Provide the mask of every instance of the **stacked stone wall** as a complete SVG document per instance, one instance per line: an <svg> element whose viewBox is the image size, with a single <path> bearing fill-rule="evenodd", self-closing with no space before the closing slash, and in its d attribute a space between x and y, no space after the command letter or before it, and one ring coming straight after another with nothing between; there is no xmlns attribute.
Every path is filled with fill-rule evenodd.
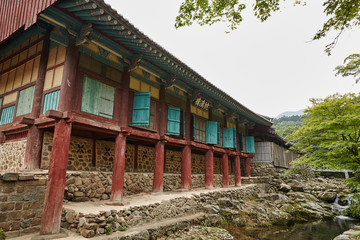
<svg viewBox="0 0 360 240"><path fill-rule="evenodd" d="M75 172L69 171L66 176L65 199L71 201L80 202L98 199L99 200L106 200L110 198L112 181L112 172L99 172L95 171L87 172L84 171L80 172ZM153 173L125 173L124 180L124 195L130 195L145 192L152 192L153 182ZM181 174L170 174L166 173L164 176L164 186L163 184L164 191L174 191L181 188ZM192 174L192 188L203 188L205 180L203 174ZM214 187L222 187L222 174L214 174ZM230 181L230 185L234 185L234 181Z"/></svg>
<svg viewBox="0 0 360 240"><path fill-rule="evenodd" d="M115 145L114 141L96 140L72 136L70 140L68 170L73 171L102 171L111 172L113 164L115 152ZM125 172L132 172L153 173L154 169L155 150L154 147L140 145L136 146L132 144L127 144L126 147L125 160ZM164 172L177 174L181 173L181 165L182 153L181 151L165 150L165 163ZM53 132L44 132L42 153L41 160L41 169L48 169L49 165L52 146ZM192 174L204 174L205 170L205 155L201 154L192 154L191 158L192 170ZM214 157L214 174L222 174L222 159L218 157Z"/></svg>
<svg viewBox="0 0 360 240"><path fill-rule="evenodd" d="M276 175L276 169L273 163L268 163L262 162L264 163L259 162L253 163L255 162L251 162L250 166L251 168L251 176L267 176L271 175L272 177L275 173Z"/></svg>
<svg viewBox="0 0 360 240"><path fill-rule="evenodd" d="M43 207L44 198L46 189L46 176L38 176L31 174L5 173L1 175L0 186L0 228L3 229L8 237L15 237L34 232L39 231Z"/></svg>
<svg viewBox="0 0 360 240"><path fill-rule="evenodd" d="M213 159L214 173L215 174L222 174L222 159L218 157L214 157Z"/></svg>
<svg viewBox="0 0 360 240"><path fill-rule="evenodd" d="M73 136L71 136L68 159L68 170L86 171L95 170L95 164L93 164L93 147L94 143L92 142L95 140L88 138L81 138Z"/></svg>
<svg viewBox="0 0 360 240"><path fill-rule="evenodd" d="M25 151L26 147L26 140L21 140L19 141L7 142L0 145L0 172L16 172L23 168L24 164Z"/></svg>
<svg viewBox="0 0 360 240"><path fill-rule="evenodd" d="M113 167L113 163L115 152L115 142L111 141L97 140L96 143L96 169L102 171L112 171ZM126 146L125 161L125 171L128 172L133 172L134 170L135 148L135 146L131 144L127 144Z"/></svg>
<svg viewBox="0 0 360 240"><path fill-rule="evenodd" d="M204 174L205 170L205 157L204 155L196 154L191 154L191 168L192 174Z"/></svg>
<svg viewBox="0 0 360 240"><path fill-rule="evenodd" d="M94 170L103 171L112 171L112 169L115 151L115 145L114 141L95 140L88 138L83 138L72 136L70 140L68 170L73 171L90 171ZM48 169L49 165L52 146L53 133L49 132L44 132L43 139L43 143L40 169ZM127 144L125 158L126 158L125 167L126 172L134 172L135 146L131 144ZM95 150L93 149L95 144Z"/></svg>
<svg viewBox="0 0 360 240"><path fill-rule="evenodd" d="M121 226L128 227L132 227L140 225L144 225L151 222L161 221L166 219L191 215L205 211L204 206L217 204L219 198L226 198L240 200L253 197L261 191L257 185L251 185L245 188L233 189L226 189L206 193L194 194L188 197L181 197L169 200L165 200L160 203L156 203L142 206L136 206L121 210L102 211L100 213L84 214L68 209L63 209L62 220L62 227L79 233L84 236L90 237L96 235L101 235L105 233L105 227L115 219L114 225L116 229Z"/></svg>
<svg viewBox="0 0 360 240"><path fill-rule="evenodd" d="M146 172L150 173L153 172L154 168L155 150L153 147L142 146L138 146L137 159L137 170L140 172Z"/></svg>
<svg viewBox="0 0 360 240"><path fill-rule="evenodd" d="M165 170L163 170L167 173L181 173L181 166L182 152L179 151L167 150L165 152Z"/></svg>

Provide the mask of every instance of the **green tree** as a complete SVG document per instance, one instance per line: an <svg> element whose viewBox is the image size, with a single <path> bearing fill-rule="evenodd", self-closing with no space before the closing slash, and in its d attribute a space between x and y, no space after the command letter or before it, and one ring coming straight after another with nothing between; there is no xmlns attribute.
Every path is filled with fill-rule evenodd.
<svg viewBox="0 0 360 240"><path fill-rule="evenodd" d="M180 7L178 16L175 21L175 27L178 28L185 26L189 26L195 23L202 25L211 25L218 22L225 22L228 26L229 30L234 30L243 21L242 13L249 3L245 4L245 2L237 0L184 0ZM346 30L356 27L360 25L360 0L323 0L324 12L328 18L323 24L321 28L315 33L313 39L315 40L323 38L331 31L335 31L336 35L329 44L325 46L325 51L330 55L332 50L336 45L341 34ZM266 21L273 13L281 9L280 0L255 0L255 2L251 5L255 16L262 21ZM360 54L352 54L346 58L343 65L339 66L335 69L337 75L358 77L360 68ZM295 5L306 5L306 0L292 0ZM355 80L358 82L359 78Z"/></svg>
<svg viewBox="0 0 360 240"><path fill-rule="evenodd" d="M298 122L290 121L285 121L273 126L275 127L274 128L277 134L278 134L285 139L291 141L293 141L293 139L291 139L292 134L301 127L301 123L300 121L300 126Z"/></svg>
<svg viewBox="0 0 360 240"><path fill-rule="evenodd" d="M350 93L342 95L335 94L323 99L311 99L312 106L305 109L306 118L300 128L291 136L296 143L293 149L303 154L303 156L295 161L295 164L304 164L316 167L322 166L337 169L351 169L356 173L360 168L360 96L355 94Z"/></svg>

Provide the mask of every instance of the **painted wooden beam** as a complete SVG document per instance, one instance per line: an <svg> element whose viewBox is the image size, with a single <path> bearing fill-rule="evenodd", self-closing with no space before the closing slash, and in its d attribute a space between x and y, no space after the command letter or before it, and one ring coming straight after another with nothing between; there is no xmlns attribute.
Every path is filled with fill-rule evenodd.
<svg viewBox="0 0 360 240"><path fill-rule="evenodd" d="M72 7L67 8L66 10L72 12L84 10L92 10L97 8L98 6L94 3L86 3L88 4L84 4Z"/></svg>
<svg viewBox="0 0 360 240"><path fill-rule="evenodd" d="M83 6L81 5L87 4L91 1L89 0L78 0L76 1L63 1L58 3L58 7L59 6L62 8L70 8L78 6Z"/></svg>

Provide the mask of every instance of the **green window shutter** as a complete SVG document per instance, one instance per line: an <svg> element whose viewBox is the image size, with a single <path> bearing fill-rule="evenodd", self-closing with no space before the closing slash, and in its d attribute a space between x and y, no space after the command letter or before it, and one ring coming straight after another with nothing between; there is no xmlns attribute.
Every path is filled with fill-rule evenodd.
<svg viewBox="0 0 360 240"><path fill-rule="evenodd" d="M233 128L233 147L235 150L237 146L236 135L236 130L237 129Z"/></svg>
<svg viewBox="0 0 360 240"><path fill-rule="evenodd" d="M2 109L1 114L0 121L0 125L1 125L5 124L10 123L12 122L14 113L15 105Z"/></svg>
<svg viewBox="0 0 360 240"><path fill-rule="evenodd" d="M220 144L220 124L221 123L217 122L217 144Z"/></svg>
<svg viewBox="0 0 360 240"><path fill-rule="evenodd" d="M81 107L81 111L84 112L96 115L98 115L98 103L100 95L100 90L99 92L100 86L100 82L97 81L88 77L85 77L83 86L83 90Z"/></svg>
<svg viewBox="0 0 360 240"><path fill-rule="evenodd" d="M218 122L212 121L206 121L206 143L209 144L218 144Z"/></svg>
<svg viewBox="0 0 360 240"><path fill-rule="evenodd" d="M139 126L147 126L149 125L150 107L150 92L136 92L134 95L133 112L132 121L132 125Z"/></svg>
<svg viewBox="0 0 360 240"><path fill-rule="evenodd" d="M249 153L255 153L255 149L254 136L246 136L246 152Z"/></svg>
<svg viewBox="0 0 360 240"><path fill-rule="evenodd" d="M226 148L236 148L236 129L234 128L223 128L223 147Z"/></svg>
<svg viewBox="0 0 360 240"><path fill-rule="evenodd" d="M234 128L223 128L223 147L226 148L234 148L234 134L235 136Z"/></svg>
<svg viewBox="0 0 360 240"><path fill-rule="evenodd" d="M101 83L100 82L100 87L99 102L98 107L99 105L98 112L99 110L98 114L99 116L112 119L113 117L114 106L115 92L115 88L111 86Z"/></svg>
<svg viewBox="0 0 360 240"><path fill-rule="evenodd" d="M17 105L16 116L19 116L31 113L32 109L33 98L34 94L35 86L31 86L31 87L24 89L19 92L19 97Z"/></svg>
<svg viewBox="0 0 360 240"><path fill-rule="evenodd" d="M95 80L85 76L83 87L83 93L82 98L81 111L84 112L96 115L107 118L113 118L114 105L115 93L115 88L113 87Z"/></svg>
<svg viewBox="0 0 360 240"><path fill-rule="evenodd" d="M180 117L181 109L177 107L168 106L168 110L167 129L167 134L176 135L180 136L180 122L181 124Z"/></svg>
<svg viewBox="0 0 360 240"><path fill-rule="evenodd" d="M43 104L42 114L45 114L46 111L51 110L57 110L58 106L59 97L60 93L60 90L56 90L56 91L51 92L44 95L44 99Z"/></svg>
<svg viewBox="0 0 360 240"><path fill-rule="evenodd" d="M243 133L240 133L239 135L239 139L240 151L244 151L244 146Z"/></svg>

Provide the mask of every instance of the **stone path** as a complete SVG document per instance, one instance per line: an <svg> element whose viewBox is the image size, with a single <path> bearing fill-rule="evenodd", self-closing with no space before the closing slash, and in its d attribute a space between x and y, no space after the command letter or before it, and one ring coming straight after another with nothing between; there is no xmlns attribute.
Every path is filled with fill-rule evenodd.
<svg viewBox="0 0 360 240"><path fill-rule="evenodd" d="M124 206L107 205L109 202L109 200L103 200L84 202L70 202L64 203L63 208L73 210L76 212L80 212L84 214L97 213L101 211L122 210L137 206L141 206L153 204L162 202L162 201L180 197L189 197L195 194L207 193L210 192L227 190L243 188L250 185L243 185L239 187L218 188L208 189L200 188L187 191L166 192L160 193L143 193L132 195L125 196L123 200Z"/></svg>
<svg viewBox="0 0 360 240"><path fill-rule="evenodd" d="M142 206L156 203L180 197L190 197L193 195L199 195L203 193L245 188L251 186L249 185L243 185L239 187L218 188L208 189L201 188L183 191L156 193L142 193L134 195L125 196L123 201L124 205L120 206L108 205L109 201L108 200L104 200L84 202L68 202L64 203L63 208L72 210L86 214L94 213L96 214L101 211L122 210L137 206ZM146 225L129 228L124 232L115 232L110 235L101 235L90 239L98 240L115 239L119 239L123 237L131 237L146 231L144 230L156 229L162 226L172 225L181 222L186 222L200 218L204 216L204 213L196 213L198 214L189 215L184 217L172 218ZM68 230L64 230L68 235L68 237L60 239L64 240L81 240L88 239L81 236L77 233L72 232ZM29 240L39 235L39 233L34 233L10 239L14 240Z"/></svg>

